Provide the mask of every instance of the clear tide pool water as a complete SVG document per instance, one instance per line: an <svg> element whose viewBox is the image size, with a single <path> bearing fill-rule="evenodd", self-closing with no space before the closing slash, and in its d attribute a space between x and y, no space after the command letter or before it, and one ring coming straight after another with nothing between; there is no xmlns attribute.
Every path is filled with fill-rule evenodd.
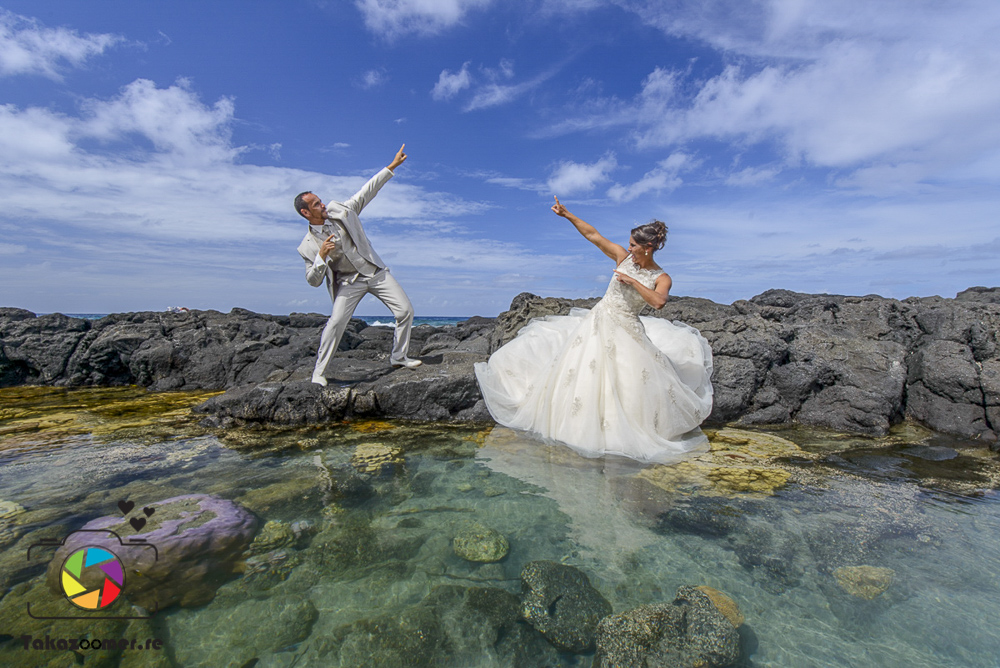
<svg viewBox="0 0 1000 668"><path fill-rule="evenodd" d="M23 633L85 634L97 628L129 638L162 637L163 655L133 651L107 655L103 665L256 666L418 665L439 666L591 666L592 655L564 654L538 643L515 665L499 639L455 635L445 609L425 603L442 587L492 587L519 594L522 565L543 558L581 569L618 613L644 603L669 602L680 585L707 585L729 594L743 613L744 666L860 666L923 667L1000 665L1000 514L996 455L978 444L954 441L905 425L888 439L874 440L802 429L773 432L803 449L781 460L790 477L771 492L741 492L682 466L658 470L616 459L583 459L568 450L499 428L369 421L295 430L207 432L187 410L206 394L148 394L136 388L85 390L15 388L0 390L0 582L0 664L14 666L49 665L56 653L24 651L18 639ZM84 622L30 620L24 602L56 596L44 587L44 564L28 565L24 548L39 538L62 535L97 517L117 514L121 498L145 505L190 492L212 494L236 501L273 526L310 527L298 540L248 560L224 579L210 604L192 608L170 607L147 620L100 627ZM511 550L501 562L479 565L456 556L452 538L472 521L505 535ZM358 447L385 451L391 463L370 479L371 495L353 499L338 492L335 473L356 470ZM391 619L412 619L415 611L432 610L423 644L402 653ZM883 576L870 599L840 581L862 565ZM378 629L363 641L367 659L359 659L359 627Z"/></svg>

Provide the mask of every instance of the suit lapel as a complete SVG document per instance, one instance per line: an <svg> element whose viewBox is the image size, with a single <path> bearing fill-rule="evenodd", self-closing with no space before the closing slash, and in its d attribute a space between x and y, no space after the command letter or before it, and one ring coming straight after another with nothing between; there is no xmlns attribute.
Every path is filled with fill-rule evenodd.
<svg viewBox="0 0 1000 668"><path fill-rule="evenodd" d="M320 250L320 245L310 229L306 234L300 246L302 252L310 257L310 259L314 261Z"/></svg>
<svg viewBox="0 0 1000 668"><path fill-rule="evenodd" d="M354 243L355 247L362 248L365 238L364 232L360 225L360 221L356 215L352 215L353 212L346 209L338 219L342 224Z"/></svg>

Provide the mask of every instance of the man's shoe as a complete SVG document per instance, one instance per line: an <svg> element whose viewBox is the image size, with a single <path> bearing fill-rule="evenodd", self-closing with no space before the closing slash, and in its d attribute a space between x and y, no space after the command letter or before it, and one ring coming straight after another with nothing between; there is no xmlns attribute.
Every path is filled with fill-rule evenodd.
<svg viewBox="0 0 1000 668"><path fill-rule="evenodd" d="M328 382L324 376L316 374L313 374L311 382L322 386L327 386Z"/></svg>
<svg viewBox="0 0 1000 668"><path fill-rule="evenodd" d="M392 366L397 367L404 367L412 369L422 365L422 361L420 360L409 358L404 358L404 360L397 362L392 362Z"/></svg>

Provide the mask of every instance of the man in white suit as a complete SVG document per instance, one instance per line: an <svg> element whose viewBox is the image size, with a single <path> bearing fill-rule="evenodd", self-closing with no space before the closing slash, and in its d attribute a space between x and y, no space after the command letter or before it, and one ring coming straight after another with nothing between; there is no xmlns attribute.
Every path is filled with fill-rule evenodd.
<svg viewBox="0 0 1000 668"><path fill-rule="evenodd" d="M333 356L354 310L365 294L371 293L389 307L396 320L396 328L390 361L393 366L414 368L422 363L407 356L414 311L408 297L371 245L357 216L393 175L393 170L405 161L404 144L389 165L367 182L361 190L344 203L332 202L327 206L312 192L304 192L295 197L294 204L296 211L309 221L309 229L297 250L305 262L306 281L315 288L325 281L333 303L332 315L323 330L311 382L327 386L326 367Z"/></svg>

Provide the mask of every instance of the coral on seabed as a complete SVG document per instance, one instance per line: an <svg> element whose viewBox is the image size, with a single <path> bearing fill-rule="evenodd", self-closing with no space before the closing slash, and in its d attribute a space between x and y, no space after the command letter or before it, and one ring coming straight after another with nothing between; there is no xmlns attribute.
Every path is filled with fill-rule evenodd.
<svg viewBox="0 0 1000 668"><path fill-rule="evenodd" d="M359 472L377 474L381 473L384 469L403 464L400 448L388 446L380 443L362 443L356 447L351 459L351 463Z"/></svg>

